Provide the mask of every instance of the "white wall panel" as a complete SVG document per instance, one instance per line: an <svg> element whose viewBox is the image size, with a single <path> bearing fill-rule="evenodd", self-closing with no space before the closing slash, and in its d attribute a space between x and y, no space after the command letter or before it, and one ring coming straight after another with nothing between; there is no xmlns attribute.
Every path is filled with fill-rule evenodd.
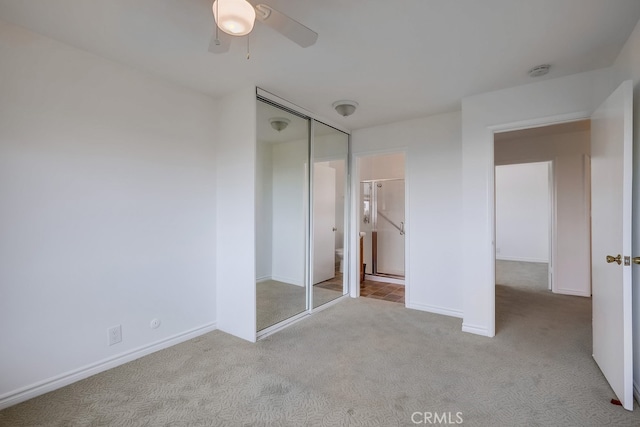
<svg viewBox="0 0 640 427"><path fill-rule="evenodd" d="M460 113L450 113L354 131L352 135L354 157L402 151L406 155L406 184L407 188L405 252L407 257L406 284L406 307L459 317L462 317L462 299L463 285L460 274L462 261L460 257L460 226L462 211ZM351 259L355 264L355 253ZM352 183L357 187L357 180Z"/></svg>
<svg viewBox="0 0 640 427"><path fill-rule="evenodd" d="M495 186L496 204L496 258L503 260L549 263L550 208L549 163L527 163L523 164L496 166L496 182Z"/></svg>
<svg viewBox="0 0 640 427"><path fill-rule="evenodd" d="M464 319L463 330L482 335L495 336L495 292L493 204L494 176L493 131L511 128L524 128L572 119L588 117L595 107L615 88L611 81L611 70L604 69L547 80L512 88L465 98L462 101L462 186L463 190L462 256L465 261L462 267L464 290Z"/></svg>
<svg viewBox="0 0 640 427"><path fill-rule="evenodd" d="M217 308L219 329L249 341L256 341L256 282L255 247L256 137L256 98L255 87L250 87L227 96L222 99L223 108L220 113L218 142L216 146L217 168L217 279Z"/></svg>
<svg viewBox="0 0 640 427"><path fill-rule="evenodd" d="M218 103L209 97L43 37L0 21L0 224L0 323L3 329L0 350L0 408L50 390L214 328L216 317L216 180L215 143ZM107 329L116 325L122 326L122 343L108 346ZM156 317L162 324L153 330L149 322Z"/></svg>

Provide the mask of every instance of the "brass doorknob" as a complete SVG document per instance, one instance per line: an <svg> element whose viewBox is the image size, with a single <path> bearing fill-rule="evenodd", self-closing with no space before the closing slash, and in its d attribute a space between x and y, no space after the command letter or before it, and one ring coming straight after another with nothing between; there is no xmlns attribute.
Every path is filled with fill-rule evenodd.
<svg viewBox="0 0 640 427"><path fill-rule="evenodd" d="M607 263L611 263L616 262L619 266L622 262L622 258L620 254L619 253L616 257L610 256L612 255L607 255L606 258Z"/></svg>
<svg viewBox="0 0 640 427"><path fill-rule="evenodd" d="M640 264L640 257L633 257L632 260L633 263L636 264Z"/></svg>

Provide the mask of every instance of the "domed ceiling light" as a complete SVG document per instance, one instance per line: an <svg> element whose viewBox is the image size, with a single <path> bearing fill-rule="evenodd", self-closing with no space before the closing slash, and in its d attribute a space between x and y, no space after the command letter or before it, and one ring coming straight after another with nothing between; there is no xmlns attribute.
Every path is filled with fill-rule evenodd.
<svg viewBox="0 0 640 427"><path fill-rule="evenodd" d="M341 115L345 117L352 115L355 111L359 104L357 102L348 100L340 100L342 101L337 101L332 104L334 109Z"/></svg>
<svg viewBox="0 0 640 427"><path fill-rule="evenodd" d="M269 118L269 121L272 128L279 132L283 130L289 125L291 121L289 119L280 117Z"/></svg>

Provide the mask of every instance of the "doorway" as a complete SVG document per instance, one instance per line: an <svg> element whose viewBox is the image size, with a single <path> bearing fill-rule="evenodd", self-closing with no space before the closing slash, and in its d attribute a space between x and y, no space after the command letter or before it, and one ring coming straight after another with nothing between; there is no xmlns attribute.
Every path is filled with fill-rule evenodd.
<svg viewBox="0 0 640 427"><path fill-rule="evenodd" d="M358 209L360 240L360 283L360 296L405 303L405 239L406 235L405 220L405 153L388 154L366 156L358 159L358 188L359 192Z"/></svg>
<svg viewBox="0 0 640 427"><path fill-rule="evenodd" d="M495 166L496 284L509 284L513 286L551 290L553 277L551 260L552 224L552 161L502 165Z"/></svg>
<svg viewBox="0 0 640 427"><path fill-rule="evenodd" d="M497 329L504 327L506 319L498 313L505 311L500 306L509 292L539 292L587 297L591 297L590 225L590 120L579 121L494 134L494 160L495 166L494 189L496 316Z"/></svg>

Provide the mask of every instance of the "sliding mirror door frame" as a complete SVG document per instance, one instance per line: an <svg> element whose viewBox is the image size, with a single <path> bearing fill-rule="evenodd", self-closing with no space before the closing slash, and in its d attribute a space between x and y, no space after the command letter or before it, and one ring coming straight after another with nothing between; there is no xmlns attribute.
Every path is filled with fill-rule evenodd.
<svg viewBox="0 0 640 427"><path fill-rule="evenodd" d="M308 313L308 258L309 198L310 118L269 101L258 98L256 102L257 113L256 168L256 243L256 330L259 337L263 331L268 332Z"/></svg>
<svg viewBox="0 0 640 427"><path fill-rule="evenodd" d="M347 294L349 279L349 200L349 135L319 121L312 121L311 165L312 177L311 230L312 236L310 248L311 257L309 282L311 286L311 309L316 309Z"/></svg>
<svg viewBox="0 0 640 427"><path fill-rule="evenodd" d="M276 108L285 113L307 120L307 151L304 182L305 194L304 206L305 216L305 237L304 254L305 264L304 268L305 310L262 328L256 323L256 338L262 338L310 314L315 310L325 307L349 294L349 281L350 277L349 268L351 189L349 184L351 179L351 143L349 133L337 126L329 125L326 121L303 109L257 87L256 94L257 107L263 103ZM321 306L314 307L313 282L313 250L314 243L313 234L314 218L313 214L314 192L314 164L315 130L319 127L327 128L342 135L346 148L345 153L340 158L344 163L343 193L344 197L343 207L344 213L342 246L344 251L343 260L344 269L342 283L342 292L334 298L324 302ZM257 228L256 237L256 272L258 272L259 257L258 249L265 244L258 241L260 233ZM258 199L264 195L256 195L256 216L260 215ZM256 189L260 192L261 182L257 182ZM261 306L260 301L256 301L256 311ZM261 180L257 172L255 180ZM264 123L257 124L259 130ZM260 150L256 146L256 157ZM257 219L255 227L259 228Z"/></svg>

